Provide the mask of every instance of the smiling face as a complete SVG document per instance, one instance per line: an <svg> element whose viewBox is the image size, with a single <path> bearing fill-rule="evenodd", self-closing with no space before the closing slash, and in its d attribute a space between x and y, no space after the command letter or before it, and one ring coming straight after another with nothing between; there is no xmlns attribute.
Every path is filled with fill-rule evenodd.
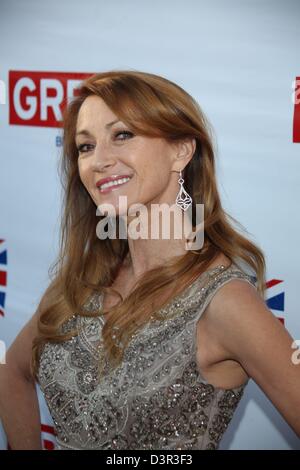
<svg viewBox="0 0 300 470"><path fill-rule="evenodd" d="M112 205L117 215L122 215L122 207L119 207L119 196L127 196L127 208L134 204L143 204L150 208L151 203L163 203L174 204L179 187L178 182L179 174L175 172L185 167L185 162L176 160L176 146L170 144L162 138L135 135L124 122L120 121L100 97L93 95L86 98L80 109L77 121L76 134L76 145L78 149L78 167L81 180L96 205L107 203ZM101 179L117 175L121 177L130 176L130 180L119 185L108 188L99 189L95 184Z"/></svg>

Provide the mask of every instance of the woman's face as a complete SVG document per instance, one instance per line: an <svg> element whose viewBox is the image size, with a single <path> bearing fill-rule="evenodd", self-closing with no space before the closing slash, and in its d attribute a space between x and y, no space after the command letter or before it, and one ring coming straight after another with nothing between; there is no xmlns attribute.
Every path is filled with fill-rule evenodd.
<svg viewBox="0 0 300 470"><path fill-rule="evenodd" d="M124 214L123 206L119 202L119 196L127 196L127 209L133 204L142 204L148 207L153 203L163 203L174 204L179 188L177 171L185 167L188 162L189 158L185 162L177 158L178 152L178 145L168 143L165 139L148 137L133 134L125 123L120 121L100 97L93 95L86 98L81 107L78 116L76 132L76 143L78 150L78 164L79 174L83 184L97 206L104 203L112 205L114 212L118 215ZM119 185L108 188L98 188L96 183L103 178L117 175L121 177L130 176L129 180ZM190 151L190 158L193 153L192 143L184 148ZM187 159L187 152L181 152Z"/></svg>

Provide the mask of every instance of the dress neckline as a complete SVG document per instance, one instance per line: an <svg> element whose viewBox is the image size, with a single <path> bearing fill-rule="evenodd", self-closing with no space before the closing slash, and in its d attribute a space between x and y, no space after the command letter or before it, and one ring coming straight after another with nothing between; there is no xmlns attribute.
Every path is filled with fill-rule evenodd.
<svg viewBox="0 0 300 470"><path fill-rule="evenodd" d="M205 271L199 275L187 286L183 289L183 291L178 294L174 296L170 303L176 302L178 300L184 299L191 292L195 285L196 285L205 277L209 276L212 277L217 274L224 272L233 267L233 263L228 266L227 267L223 264L216 265L216 266Z"/></svg>
<svg viewBox="0 0 300 470"><path fill-rule="evenodd" d="M183 290L183 291L173 297L168 301L166 305L158 309L158 313L162 313L168 310L175 303L182 301L189 296L190 293L196 285L201 282L203 278L208 277L212 277L219 274L219 273L226 272L230 269L233 269L236 265L232 262L230 265L226 266L223 264L216 265L216 266L205 271L199 275L187 286ZM103 298L103 292L101 292L98 299L99 303L99 310L102 314Z"/></svg>

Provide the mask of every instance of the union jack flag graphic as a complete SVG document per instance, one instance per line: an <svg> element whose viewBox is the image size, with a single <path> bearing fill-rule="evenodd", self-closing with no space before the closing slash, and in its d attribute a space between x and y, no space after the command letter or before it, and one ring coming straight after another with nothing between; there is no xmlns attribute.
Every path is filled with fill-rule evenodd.
<svg viewBox="0 0 300 470"><path fill-rule="evenodd" d="M269 309L278 311L284 313L285 298L285 294L282 290L282 285L280 284L284 281L282 280L276 279L272 279L268 281L267 280L266 285L267 289L270 289L271 297L269 297L266 301L266 303ZM276 316L284 325L284 317L280 316Z"/></svg>
<svg viewBox="0 0 300 470"><path fill-rule="evenodd" d="M5 244L3 239L0 239L0 317L5 315L5 300L6 296L7 276L7 252Z"/></svg>

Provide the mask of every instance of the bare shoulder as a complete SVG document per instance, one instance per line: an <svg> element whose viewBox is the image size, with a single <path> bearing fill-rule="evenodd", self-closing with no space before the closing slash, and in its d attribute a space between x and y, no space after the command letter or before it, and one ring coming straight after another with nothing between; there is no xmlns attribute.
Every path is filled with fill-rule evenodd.
<svg viewBox="0 0 300 470"><path fill-rule="evenodd" d="M197 323L197 337L198 361L201 370L212 383L224 385L228 388L243 383L246 378L252 378L282 415L300 438L300 362L293 360L295 353L295 342L289 332L268 307L265 301L255 287L244 278L230 278L216 290Z"/></svg>
<svg viewBox="0 0 300 470"><path fill-rule="evenodd" d="M254 286L244 279L232 278L217 290L207 307L205 313L205 317L209 326L214 332L225 350L235 358L239 360L244 349L241 339L245 333L248 338L252 336L259 338L265 334L264 340L267 341L270 336L268 332L272 331L273 335L282 334L283 326L269 309L263 299ZM222 330L222 335L217 333Z"/></svg>
<svg viewBox="0 0 300 470"><path fill-rule="evenodd" d="M300 436L300 364L292 360L294 351L294 340L287 329L270 310L254 286L242 279L234 278L219 288L204 312L206 317L205 330L209 337L217 346L218 350L222 351L223 357L227 358L242 366L243 370L255 381Z"/></svg>
<svg viewBox="0 0 300 470"><path fill-rule="evenodd" d="M248 304L248 309L256 309L257 303L261 306L256 289L251 284L246 281L234 278L219 288L210 301L197 323L197 361L202 374L209 382L216 386L223 388L233 388L241 385L246 382L249 377L249 373L242 362L239 347L232 348L234 340L240 336L241 306Z"/></svg>
<svg viewBox="0 0 300 470"><path fill-rule="evenodd" d="M296 379L296 383L300 386L300 367L296 369L291 360L293 339L285 327L271 311L253 285L242 279L232 279L217 290L205 312L205 328L211 338L213 337L215 342L226 357L238 362L244 369L266 392L279 388L279 384L285 379L290 380Z"/></svg>

